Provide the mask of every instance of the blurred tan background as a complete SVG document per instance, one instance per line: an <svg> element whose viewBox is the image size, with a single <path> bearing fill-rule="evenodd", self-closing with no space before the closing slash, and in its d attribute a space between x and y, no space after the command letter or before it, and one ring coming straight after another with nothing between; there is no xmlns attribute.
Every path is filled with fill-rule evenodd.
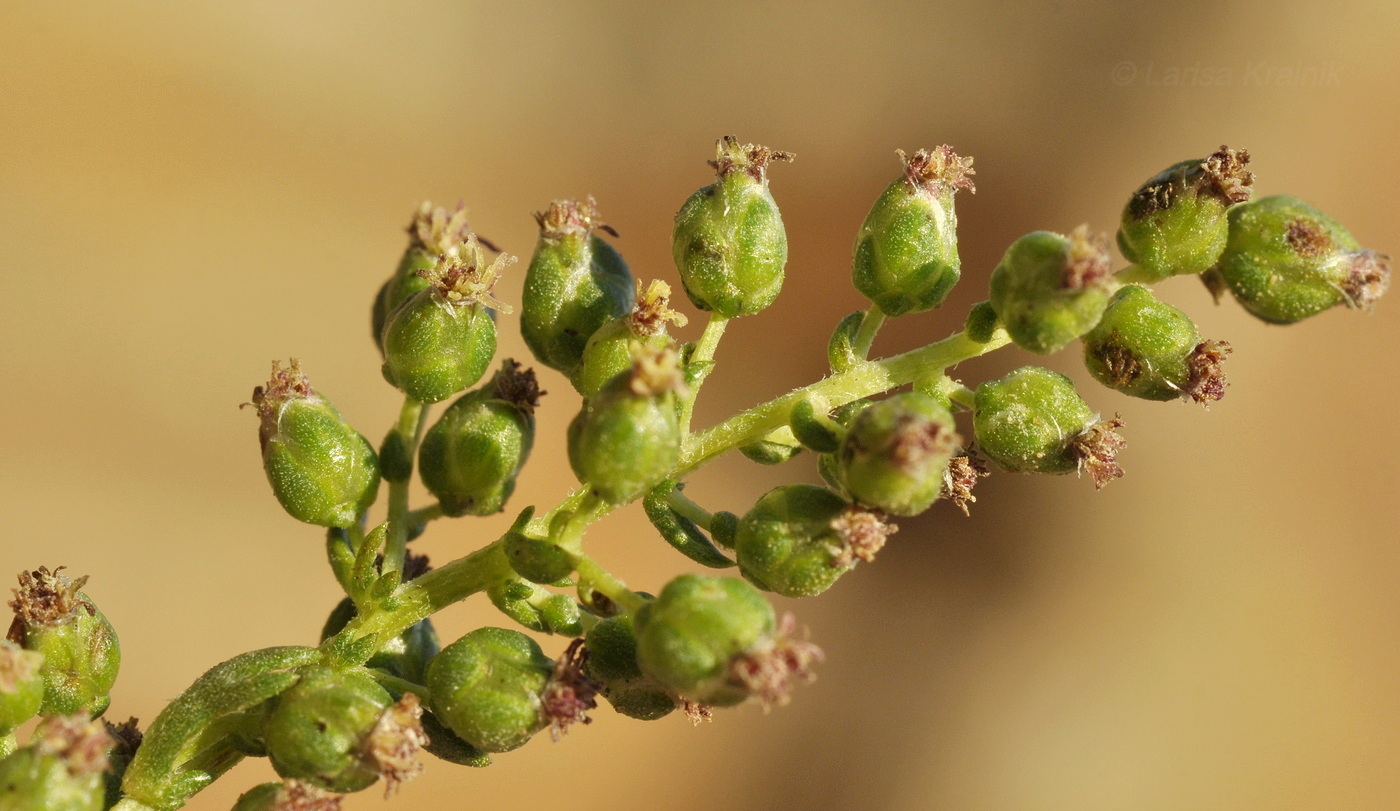
<svg viewBox="0 0 1400 811"><path fill-rule="evenodd" d="M1398 254L1400 5L1380 1L1131 4L1062 0L1026 4L301 2L9 3L0 4L0 303L2 571L68 564L118 627L126 659L111 713L148 719L208 666L252 647L311 642L337 596L317 531L285 517L269 494L257 460L254 417L237 409L273 359L299 355L315 384L376 442L398 409L368 334L369 300L400 254L406 218L419 199L468 202L476 229L525 258L534 244L532 213L553 198L595 194L636 274L676 280L669 256L670 213L708 178L713 139L729 132L799 154L771 174L792 242L787 290L770 312L732 326L699 413L702 424L822 375L828 330L862 303L846 281L852 235L872 199L899 171L893 151L949 143L976 158L978 194L959 198L965 279L944 311L905 318L882 334L876 351L892 354L954 331L1008 242L1033 228L1113 227L1127 194L1158 169L1226 143L1253 151L1260 193L1296 193L1343 221L1365 245ZM1161 288L1234 348L1229 398L1212 409L1131 401L1092 384L1070 351L1050 362L1080 379L1091 403L1128 420L1127 478L1096 494L1086 480L992 477L968 520L945 504L905 526L874 566L863 566L818 600L789 604L829 656L818 681L771 715L749 706L694 730L678 716L648 725L601 710L557 746L543 737L484 771L435 763L386 808L497 808L516 801L567 808L1093 809L1384 808L1400 806L1400 432L1396 426L1400 301L1383 301L1375 318L1338 310L1290 329L1268 328L1184 278ZM688 565L628 510L595 528L590 547L634 586L653 590ZM561 377L548 376L536 455L515 500L551 503L571 487L561 433L577 407ZM816 477L810 459L767 470L735 457L701 474L691 492L714 508L741 511L768 486ZM497 518L436 525L420 546L445 561L497 535ZM253 761L195 800L191 808L222 809L271 770ZM476 599L440 615L444 641L503 617ZM1030 360L1013 349L957 370L972 384ZM503 352L525 356L514 320L503 318ZM372 790L347 802L351 810L382 807ZM518 302L522 265L501 295Z"/></svg>

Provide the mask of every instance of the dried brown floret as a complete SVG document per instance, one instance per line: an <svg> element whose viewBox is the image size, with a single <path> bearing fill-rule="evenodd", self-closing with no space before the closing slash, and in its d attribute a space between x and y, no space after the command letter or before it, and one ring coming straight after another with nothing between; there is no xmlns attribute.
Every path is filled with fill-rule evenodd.
<svg viewBox="0 0 1400 811"><path fill-rule="evenodd" d="M31 681L39 674L44 658L40 653L26 650L10 640L0 640L0 693L13 695L20 684Z"/></svg>
<svg viewBox="0 0 1400 811"><path fill-rule="evenodd" d="M633 394L643 397L657 396L673 390L683 396L687 389L677 353L669 346L655 351L638 342L632 342L629 347L633 360L633 364L629 377L629 388Z"/></svg>
<svg viewBox="0 0 1400 811"><path fill-rule="evenodd" d="M1101 344L1094 346L1092 350L1094 358L1102 364L1108 378L1106 382L1111 386L1120 389L1129 385L1141 375L1143 370L1142 365L1133 351L1116 340L1108 340ZM1118 334L1114 332L1115 339Z"/></svg>
<svg viewBox="0 0 1400 811"><path fill-rule="evenodd" d="M1390 281L1389 256L1372 251L1360 251L1350 257L1350 266L1341 285L1348 306L1354 309L1373 310L1377 302L1388 290Z"/></svg>
<svg viewBox="0 0 1400 811"><path fill-rule="evenodd" d="M911 186L924 189L935 194L942 194L963 189L975 193L975 186L970 177L976 171L972 168L973 158L958 156L951 146L944 144L932 150L919 150L909 156L902 150L895 151L904 164L906 177Z"/></svg>
<svg viewBox="0 0 1400 811"><path fill-rule="evenodd" d="M942 423L922 417L906 414L899 418L891 433L889 449L890 458L899 469L907 473L914 473L920 469L924 461L931 455L945 456L963 442L961 436Z"/></svg>
<svg viewBox="0 0 1400 811"><path fill-rule="evenodd" d="M15 613L18 621L30 626L63 624L75 618L79 610L85 610L90 615L95 615L96 609L81 597L79 592L88 580L88 576L71 579L61 573L66 567L60 566L51 571L44 566L32 571L22 571L18 577L20 588L12 590L15 598L8 605ZM23 637L15 640L13 628L9 639L17 644L23 645Z"/></svg>
<svg viewBox="0 0 1400 811"><path fill-rule="evenodd" d="M1246 168L1250 160L1249 151L1242 149L1236 151L1223 144L1219 150L1207 157L1202 163L1200 169L1208 190L1228 203L1233 204L1247 201L1251 198L1254 174Z"/></svg>
<svg viewBox="0 0 1400 811"><path fill-rule="evenodd" d="M494 297L494 288L500 280L502 271L518 259L502 253L488 263L482 250L479 238L474 234L469 234L460 252L440 256L434 268L419 271L418 275L430 282L441 301L449 305L462 306L479 303L507 314L512 313L512 308Z"/></svg>
<svg viewBox="0 0 1400 811"><path fill-rule="evenodd" d="M632 332L639 337L652 337L663 334L666 330L667 321L683 328L688 322L688 317L669 308L671 288L665 281L653 280L644 289L642 281L637 279L636 304L628 317L628 325Z"/></svg>
<svg viewBox="0 0 1400 811"><path fill-rule="evenodd" d="M944 475L943 496L948 499L968 517L969 513L968 504L978 501L972 492L978 481L988 476L989 472L987 465L975 452L971 447L963 454L952 458Z"/></svg>
<svg viewBox="0 0 1400 811"><path fill-rule="evenodd" d="M743 171L759 182L766 182L766 169L768 164L773 161L793 162L795 154L790 152L773 150L765 146L750 144L739 144L736 136L726 135L716 142L716 159L707 163L716 170L717 176L721 179L736 171Z"/></svg>
<svg viewBox="0 0 1400 811"><path fill-rule="evenodd" d="M1223 370L1223 361L1233 351L1231 345L1226 341L1205 340L1198 344L1187 357L1188 377L1183 392L1195 402L1205 405L1223 399L1228 382Z"/></svg>
<svg viewBox="0 0 1400 811"><path fill-rule="evenodd" d="M1081 224L1069 234L1070 244L1060 282L1061 289L1071 292L1106 284L1112 277L1110 256L1107 237L1102 234L1091 234L1087 224Z"/></svg>
<svg viewBox="0 0 1400 811"><path fill-rule="evenodd" d="M709 706L687 699L681 699L682 711L687 719L693 726L697 726L703 722L708 722L713 720L713 714L712 710Z"/></svg>
<svg viewBox="0 0 1400 811"><path fill-rule="evenodd" d="M733 658L729 666L729 678L732 683L743 688L762 703L766 709L787 704L790 700L790 692L795 681L809 682L816 678L810 667L824 658L822 651L814 643L792 638L797 624L791 613L784 613L773 636L759 642L747 652Z"/></svg>
<svg viewBox="0 0 1400 811"><path fill-rule="evenodd" d="M547 239L556 240L570 234L587 234L594 230L601 230L615 237L619 234L614 229L601 221L595 198L590 195L582 200L557 200L552 202L544 212L536 212L534 216L541 230L541 234Z"/></svg>
<svg viewBox="0 0 1400 811"><path fill-rule="evenodd" d="M128 761L139 749L144 737L138 726L138 720L134 717L130 717L127 721L119 723L104 720L105 729L114 742L110 755Z"/></svg>
<svg viewBox="0 0 1400 811"><path fill-rule="evenodd" d="M40 753L58 758L64 763L70 774L76 777L99 774L107 770L109 764L108 753L114 742L100 720L91 720L84 712L69 716L55 716L45 719L35 731L34 746Z"/></svg>
<svg viewBox="0 0 1400 811"><path fill-rule="evenodd" d="M539 403L539 399L547 393L540 389L534 369L525 367L513 359L506 359L503 363L501 371L495 378L495 389L498 397L514 405L527 414L533 414Z"/></svg>
<svg viewBox="0 0 1400 811"><path fill-rule="evenodd" d="M273 802L273 811L338 811L342 808L340 795L325 791L304 781L289 778L276 793Z"/></svg>
<svg viewBox="0 0 1400 811"><path fill-rule="evenodd" d="M557 742L573 723L590 724L592 719L586 713L597 706L596 697L601 688L599 684L588 677L583 670L589 655L583 639L575 639L556 663L554 671L541 697L543 713L549 723L552 739Z"/></svg>
<svg viewBox="0 0 1400 811"><path fill-rule="evenodd" d="M1102 489L1111 479L1123 477L1124 472L1115 457L1126 445L1126 440L1115 431L1124 426L1124 422L1116 414L1113 419L1096 422L1072 440L1068 450L1077 463L1080 474L1088 473L1097 489Z"/></svg>
<svg viewBox="0 0 1400 811"><path fill-rule="evenodd" d="M841 546L829 563L833 567L849 567L857 559L872 563L876 554L885 544L888 537L898 531L898 527L885 519L880 513L852 505L848 507L832 520L830 525L841 540Z"/></svg>
<svg viewBox="0 0 1400 811"><path fill-rule="evenodd" d="M410 236L412 246L426 251L436 256L459 252L471 231L467 221L467 211L463 202L459 201L455 209L450 212L443 207L424 201L414 215L407 229Z"/></svg>
<svg viewBox="0 0 1400 811"><path fill-rule="evenodd" d="M413 778L423 771L424 767L417 759L417 752L429 742L421 722L423 712L418 696L412 693L405 693L397 702L385 709L362 744L363 757L373 765L385 781L385 798L391 796L401 783Z"/></svg>
<svg viewBox="0 0 1400 811"><path fill-rule="evenodd" d="M1300 257L1313 258L1327 255L1334 250L1334 242L1327 232L1314 221L1305 217L1297 217L1289 222L1285 230L1285 238L1289 245Z"/></svg>

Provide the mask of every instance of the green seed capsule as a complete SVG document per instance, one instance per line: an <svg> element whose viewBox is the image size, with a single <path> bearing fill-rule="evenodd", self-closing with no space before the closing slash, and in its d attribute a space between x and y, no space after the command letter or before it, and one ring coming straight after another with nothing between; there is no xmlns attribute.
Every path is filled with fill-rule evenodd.
<svg viewBox="0 0 1400 811"><path fill-rule="evenodd" d="M1085 363L1092 375L1104 385L1131 396L1162 401L1189 397L1200 404L1223 398L1226 382L1220 366L1230 350L1229 343L1202 340L1195 325L1184 312L1159 300L1145 287L1129 284L1115 293L1100 323L1083 338Z"/></svg>
<svg viewBox="0 0 1400 811"><path fill-rule="evenodd" d="M100 811L104 808L105 790L102 774L108 767L108 751L112 742L100 721L89 720L85 714L51 717L37 728L31 744L0 760L0 811Z"/></svg>
<svg viewBox="0 0 1400 811"><path fill-rule="evenodd" d="M960 188L976 191L968 175L973 174L972 159L960 157L945 144L932 151L920 150L910 157L897 150L905 169L903 176L891 183L869 211L860 229L854 249L853 280L857 289L890 317L939 307L960 277L954 198Z"/></svg>
<svg viewBox="0 0 1400 811"><path fill-rule="evenodd" d="M857 559L871 561L893 529L874 514L849 505L845 499L829 490L811 484L783 485L765 494L739 522L735 551L742 575L757 585L787 597L814 596L823 592L854 566Z"/></svg>
<svg viewBox="0 0 1400 811"><path fill-rule="evenodd" d="M364 670L339 671L317 666L306 668L296 684L278 697L264 725L264 733L268 754L277 773L285 778L302 780L328 791L347 793L365 789L384 776L391 786L416 774L419 768L412 758L425 741L420 722L421 710L416 696L407 693L398 703Z"/></svg>
<svg viewBox="0 0 1400 811"><path fill-rule="evenodd" d="M527 345L539 361L572 377L581 363L587 340L604 324L627 313L633 306L634 294L633 279L627 264L613 247L593 233L599 229L616 237L616 232L600 222L595 201L591 196L582 201L553 201L545 212L534 215L540 227L540 237L525 277L520 329Z"/></svg>
<svg viewBox="0 0 1400 811"><path fill-rule="evenodd" d="M424 435L419 454L419 469L424 485L439 501L446 516L487 515L500 512L515 488L516 478L531 451L535 430L534 412L541 394L533 370L523 369L514 360L505 360L501 370L488 385L464 395L453 403Z"/></svg>
<svg viewBox="0 0 1400 811"><path fill-rule="evenodd" d="M1123 255L1140 268L1154 281L1177 275L1200 273L1214 265L1225 248L1228 231L1228 211L1232 206L1250 200L1254 175L1246 168L1250 159L1248 151L1223 147L1204 159L1177 163L1147 181L1133 194L1125 208L1117 239Z"/></svg>
<svg viewBox="0 0 1400 811"><path fill-rule="evenodd" d="M322 526L346 528L355 524L377 495L380 478L379 460L367 439L353 429L330 402L313 390L295 357L287 370L274 360L268 385L254 389L252 400L260 419L259 436L265 472L279 502L290 515L301 521Z"/></svg>
<svg viewBox="0 0 1400 811"><path fill-rule="evenodd" d="M42 671L44 656L38 652L26 650L7 640L0 640L0 736L9 735L22 724L38 714L45 694L45 682Z"/></svg>
<svg viewBox="0 0 1400 811"><path fill-rule="evenodd" d="M585 667L586 675L601 685L600 691L618 713L641 720L655 720L670 714L677 706L677 699L661 685L643 674L637 663L637 644L631 616L621 615L600 621L588 632L585 641L589 654Z"/></svg>
<svg viewBox="0 0 1400 811"><path fill-rule="evenodd" d="M636 303L630 313L607 322L593 333L583 351L582 359L571 379L576 389L586 398L595 396L608 381L630 368L634 361L634 344L640 344L647 351L658 353L674 344L667 332L667 322L683 327L688 320L684 315L669 308L671 287L663 281L653 280L644 290L638 281Z"/></svg>
<svg viewBox="0 0 1400 811"><path fill-rule="evenodd" d="M1271 323L1290 324L1342 304L1354 309L1370 310L1389 287L1388 257L1362 248L1340 224L1295 197L1272 196L1230 209L1228 245L1217 266L1221 278L1244 308L1260 319Z"/></svg>
<svg viewBox="0 0 1400 811"><path fill-rule="evenodd" d="M941 494L944 474L962 442L948 407L932 396L921 392L912 391L895 395L862 410L853 421L837 454L841 469L841 478L851 496L861 504L898 516L912 516L926 511Z"/></svg>
<svg viewBox="0 0 1400 811"><path fill-rule="evenodd" d="M86 713L100 715L110 703L109 692L116 679L121 659L120 647L114 629L92 601L80 590L87 580L86 576L71 580L61 573L63 566L51 571L41 566L38 570L21 572L19 576L20 587L10 605L17 616L10 630L9 639L24 648L42 655L40 670L45 685L41 713L47 716Z"/></svg>
<svg viewBox="0 0 1400 811"><path fill-rule="evenodd" d="M787 238L778 208L769 191L766 170L772 160L792 161L794 155L750 144L740 145L734 136L726 136L717 142L717 159L709 163L717 170L717 182L694 193L676 214L673 236L673 257L688 296L697 308L727 317L755 314L772 304L781 289L787 255Z"/></svg>
<svg viewBox="0 0 1400 811"><path fill-rule="evenodd" d="M1114 456L1126 444L1114 430L1122 426L1121 420L1102 421L1079 396L1067 376L1039 367L1023 367L999 380L983 383L975 392L974 425L977 442L981 450L1001 467L1012 472L1062 474L1078 471L1089 473L1097 488L1101 488L1110 480L1124 475Z"/></svg>
<svg viewBox="0 0 1400 811"><path fill-rule="evenodd" d="M427 664L440 650L439 640L431 620L423 619L385 644L365 663L366 667L379 669L399 678L415 683L422 683ZM321 631L321 641L324 642L345 628L359 614L350 598L344 598L333 610Z"/></svg>
<svg viewBox="0 0 1400 811"><path fill-rule="evenodd" d="M837 454L832 452L818 455L818 472L826 483L835 490L849 496ZM833 422L844 429L848 429L858 414L871 405L871 401L862 399L853 401L830 412L829 416Z"/></svg>
<svg viewBox="0 0 1400 811"><path fill-rule="evenodd" d="M1068 236L1043 231L1033 232L1014 242L990 277L990 302L1015 344L1041 355L1056 352L1097 325L1110 296L1112 279L1109 253L1103 237L1091 237L1086 226L1079 226Z"/></svg>
<svg viewBox="0 0 1400 811"><path fill-rule="evenodd" d="M425 201L415 213L408 227L409 243L394 274L382 285L376 297L372 313L372 333L377 346L383 351L382 333L389 316L397 307L431 284L421 274L435 269L439 257L447 255L459 256L471 232L468 222L466 209L460 202L453 212Z"/></svg>
<svg viewBox="0 0 1400 811"><path fill-rule="evenodd" d="M588 401L569 427L568 448L571 467L580 481L588 484L606 501L617 504L636 498L662 480L679 459L681 435L676 405L677 390L684 389L675 353L668 349L656 354L640 351L630 370L618 375Z"/></svg>
<svg viewBox="0 0 1400 811"><path fill-rule="evenodd" d="M475 384L485 372L496 350L496 327L488 307L509 314L510 308L494 298L492 291L503 269L516 259L502 254L487 264L476 236L469 236L460 256L442 256L434 270L425 274L431 284L393 311L384 327L384 378L411 398L427 403L439 402Z"/></svg>
<svg viewBox="0 0 1400 811"><path fill-rule="evenodd" d="M792 680L811 680L810 664L822 655L812 644L790 638L792 623L788 614L781 625L776 620L773 609L753 585L736 578L686 574L671 580L656 599L644 605L635 616L638 666L647 677L688 700L712 706L733 706L753 696L768 704L785 704Z"/></svg>
<svg viewBox="0 0 1400 811"><path fill-rule="evenodd" d="M472 632L446 647L430 664L427 685L433 697L433 709L438 719L462 739L485 752L504 752L520 747L548 723L541 705L541 696L554 669L554 664L529 637L517 631L487 627Z"/></svg>

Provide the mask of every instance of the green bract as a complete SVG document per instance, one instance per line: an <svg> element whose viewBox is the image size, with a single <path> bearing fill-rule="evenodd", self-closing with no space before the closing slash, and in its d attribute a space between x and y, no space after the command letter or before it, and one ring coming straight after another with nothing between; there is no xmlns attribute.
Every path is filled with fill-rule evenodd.
<svg viewBox="0 0 1400 811"><path fill-rule="evenodd" d="M663 479L679 458L681 437L675 392L683 386L674 352L666 350L658 354L641 353L630 369L616 376L593 397L588 399L569 427L568 446L570 464L579 480L591 486L598 495L610 503L622 503L637 497Z"/></svg>
<svg viewBox="0 0 1400 811"><path fill-rule="evenodd" d="M378 780L381 772L372 752L371 734L393 702L391 695L363 670L340 671L314 666L303 670L300 680L278 698L265 723L263 732L269 757L278 774L284 777L302 780L329 791L347 793L362 790Z"/></svg>
<svg viewBox="0 0 1400 811"><path fill-rule="evenodd" d="M379 460L368 440L354 430L329 401L314 391L296 359L292 359L288 370L274 360L268 385L254 389L252 400L260 418L259 435L265 472L274 492L284 509L297 520L322 526L346 528L352 526L375 499L380 481Z"/></svg>
<svg viewBox="0 0 1400 811"><path fill-rule="evenodd" d="M667 332L667 321L683 327L688 321L685 316L669 308L670 286L659 280L654 280L644 290L639 280L636 302L631 312L607 322L592 334L584 348L582 360L571 379L576 389L586 398L596 395L607 382L632 366L636 354L641 352L659 353L674 344Z"/></svg>
<svg viewBox="0 0 1400 811"><path fill-rule="evenodd" d="M1184 312L1159 300L1146 288L1129 284L1115 293L1099 324L1083 338L1085 363L1092 375L1104 385L1129 395L1150 400L1168 400L1189 397L1198 402L1205 403L1222 399L1226 382L1220 365L1230 350L1228 342L1202 341L1194 323Z"/></svg>
<svg viewBox="0 0 1400 811"><path fill-rule="evenodd" d="M428 662L440 649L439 639L430 619L423 619L380 646L377 652L364 663L366 667L379 669L399 678L415 683L422 683ZM320 639L324 642L345 628L358 614L353 602L347 596L334 608L323 627Z"/></svg>
<svg viewBox="0 0 1400 811"><path fill-rule="evenodd" d="M960 277L954 198L959 188L973 189L971 159L959 157L947 144L932 151L920 150L910 157L897 151L905 167L904 175L889 185L866 216L854 244L853 279L855 287L890 317L939 307Z"/></svg>
<svg viewBox="0 0 1400 811"><path fill-rule="evenodd" d="M488 266L478 240L474 234L467 239L460 255L444 255L433 270L425 274L431 283L392 312L384 328L384 378L413 399L427 403L439 402L475 384L485 372L496 350L496 327L488 307L507 313L511 310L491 295L503 269L516 258L499 254Z"/></svg>
<svg viewBox="0 0 1400 811"><path fill-rule="evenodd" d="M43 654L26 650L7 640L0 640L0 736L8 735L22 724L37 715L45 696L45 680L42 672Z"/></svg>
<svg viewBox="0 0 1400 811"><path fill-rule="evenodd" d="M845 499L825 488L804 484L779 486L765 494L740 521L735 542L735 553L742 574L755 585L789 597L814 596L823 592L854 566L857 559L871 561L892 529L872 513L850 506Z"/></svg>
<svg viewBox="0 0 1400 811"><path fill-rule="evenodd" d="M535 430L534 412L541 394L532 370L522 370L518 363L508 359L489 384L456 400L424 435L419 453L419 468L424 485L439 501L446 516L485 515L500 512L514 489L516 478L532 448Z"/></svg>
<svg viewBox="0 0 1400 811"><path fill-rule="evenodd" d="M550 592L522 579L504 578L488 587L487 594L492 603L503 613L531 630L542 632L575 636L583 632L580 611L577 604L567 596Z"/></svg>
<svg viewBox="0 0 1400 811"><path fill-rule="evenodd" d="M0 811L100 811L104 808L105 790L102 774L108 765L107 752L112 743L101 722L89 720L84 714L51 717L40 725L29 745L0 760Z"/></svg>
<svg viewBox="0 0 1400 811"><path fill-rule="evenodd" d="M787 255L787 238L780 214L769 191L766 170L772 160L792 160L793 155L750 144L740 145L734 136L726 136L717 143L716 182L695 192L676 214L673 236L673 257L688 296L696 307L726 317L755 314L772 304L781 289Z"/></svg>
<svg viewBox="0 0 1400 811"><path fill-rule="evenodd" d="M842 479L848 492L858 503L898 516L918 515L928 509L941 494L944 474L962 442L948 407L929 394L912 391L895 395L861 410L852 422L837 453Z"/></svg>
<svg viewBox="0 0 1400 811"><path fill-rule="evenodd" d="M100 715L110 703L109 692L117 677L121 659L121 651L115 631L102 613L81 589L88 577L72 580L61 574L62 566L52 572L40 566L37 570L22 572L19 577L20 586L11 605L17 615L9 636L27 650L42 654L41 671L44 684L44 695L40 712L47 716L81 713Z"/></svg>
<svg viewBox="0 0 1400 811"><path fill-rule="evenodd" d="M1020 238L1009 248L990 278L990 301L1003 326L1017 345L1036 353L1047 354L1057 351L1092 328L1100 318L1111 292L1110 258L1103 238L1090 238L1087 226L1081 226L1067 236L1039 230Z"/></svg>
<svg viewBox="0 0 1400 811"><path fill-rule="evenodd" d="M588 631L585 640L589 655L584 668L585 675L601 685L601 692L618 713L641 720L654 720L666 716L677 708L677 699L660 684L643 674L637 663L637 644L632 616L621 615L601 620Z"/></svg>
<svg viewBox="0 0 1400 811"><path fill-rule="evenodd" d="M1114 458L1125 443L1113 430L1123 425L1120 420L1102 421L1079 396L1067 376L1039 367L1023 367L1001 379L981 384L975 392L974 427L979 449L1003 468L1013 472L1063 474L1080 470L1090 473L1098 488L1122 474Z"/></svg>
<svg viewBox="0 0 1400 811"><path fill-rule="evenodd" d="M520 329L527 345L541 363L572 377L581 363L586 342L604 324L627 313L633 307L634 287L629 267L615 249L593 232L598 229L615 235L611 228L600 223L595 201L590 197L582 201L565 200L552 202L545 212L535 214L541 234L525 276Z"/></svg>
<svg viewBox="0 0 1400 811"><path fill-rule="evenodd" d="M485 752L505 752L523 745L548 722L542 707L541 698L555 665L529 637L517 631L487 627L472 632L446 647L429 665L427 686L433 697L433 710L439 721L468 743Z"/></svg>
<svg viewBox="0 0 1400 811"><path fill-rule="evenodd" d="M1250 200L1254 175L1247 170L1249 152L1223 147L1204 159L1179 162L1147 181L1133 194L1123 212L1117 239L1123 255L1141 269L1146 277L1157 280L1175 275L1200 273L1215 264L1225 247L1228 230L1227 214L1230 206Z"/></svg>
<svg viewBox="0 0 1400 811"><path fill-rule="evenodd" d="M383 351L382 333L389 316L400 305L430 284L423 274L435 268L440 257L447 255L459 255L471 231L467 222L465 206L461 203L451 212L425 201L415 213L408 227L409 243L394 274L384 282L376 296L372 312L372 332L376 345Z"/></svg>
<svg viewBox="0 0 1400 811"><path fill-rule="evenodd" d="M1276 195L1238 206L1230 210L1228 245L1217 266L1218 273L1243 307L1265 322L1286 324L1305 319L1339 304L1369 310L1388 287L1390 274L1386 256L1362 249L1348 231L1332 219L1296 198Z"/></svg>

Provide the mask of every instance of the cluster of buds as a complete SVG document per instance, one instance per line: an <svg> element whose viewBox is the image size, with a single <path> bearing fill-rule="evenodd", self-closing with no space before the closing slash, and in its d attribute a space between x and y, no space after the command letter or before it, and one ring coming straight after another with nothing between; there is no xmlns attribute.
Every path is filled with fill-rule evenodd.
<svg viewBox="0 0 1400 811"><path fill-rule="evenodd" d="M235 811L331 811L343 794L382 784L387 794L423 769L419 753L478 768L548 730L554 740L591 719L601 697L623 716L653 721L679 710L694 722L742 702L782 706L824 656L763 593L799 599L824 593L891 543L896 519L919 516L944 501L966 514L989 462L1010 473L1085 474L1100 488L1121 475L1122 419L1102 417L1063 374L1030 365L971 388L946 376L947 368L1009 343L1045 356L1081 340L1087 373L1106 387L1139 399L1212 403L1224 397L1227 342L1203 338L1187 314L1157 298L1147 284L1192 273L1266 322L1292 323L1337 305L1369 309L1389 284L1385 256L1362 249L1340 225L1292 197L1253 199L1248 152L1226 148L1156 174L1128 199L1116 242L1131 266L1114 273L1109 240L1083 225L1066 234L1037 230L1014 241L990 275L988 295L954 336L894 358L870 360L871 346L884 319L938 309L961 278L955 196L972 189L972 160L946 146L898 154L902 168L861 222L852 251L851 281L870 306L841 320L827 346L832 376L694 433L689 423L727 321L766 310L783 288L788 245L767 169L793 155L725 137L717 142L713 181L690 196L675 215L672 249L681 290L708 321L698 340L681 344L669 334L689 321L672 307L672 285L634 278L593 198L554 201L535 217L540 234L524 278L520 336L539 364L560 374L580 397L567 436L568 461L580 487L551 511L525 506L504 536L434 570L406 546L435 519L493 515L505 511L533 447L542 391L535 371L509 358L496 364L497 317L513 311L494 292L513 259L470 230L464 210L422 205L409 226L409 246L374 300L371 321L385 379L406 398L400 416L377 449L311 385L296 359L253 392L265 473L279 504L297 520L325 527L328 559L345 595L323 627L320 646L273 648L244 654L209 671L152 723L139 750L134 726L105 728L91 720L105 711L120 655L113 630L76 581L44 568L22 575L9 639L0 648L0 808L173 810L242 757L266 757L281 779L245 792ZM583 536L593 520L638 500L660 538L698 565L739 575L681 573L652 594L633 590L583 551ZM772 466L810 451L825 483L795 482L775 487L738 513L708 510L685 495L685 478L718 454L732 449ZM430 615L480 591L517 628L481 627L442 647ZM567 637L562 654L552 659L530 633ZM37 714L47 718L22 748L14 731ZM414 470L433 502L409 508ZM388 490L386 516L376 524L368 516L383 488Z"/></svg>

